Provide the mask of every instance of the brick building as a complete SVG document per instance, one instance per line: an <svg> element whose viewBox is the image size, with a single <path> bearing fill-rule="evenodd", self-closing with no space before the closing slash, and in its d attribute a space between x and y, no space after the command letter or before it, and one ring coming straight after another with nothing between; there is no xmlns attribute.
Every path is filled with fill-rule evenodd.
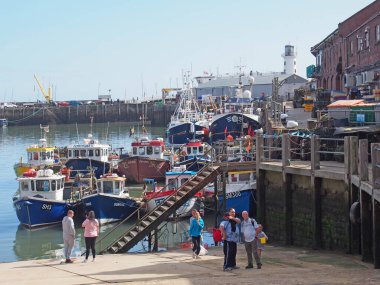
<svg viewBox="0 0 380 285"><path fill-rule="evenodd" d="M380 0L377 0L367 6L338 25L339 27L318 44L311 48L311 52L316 58L316 64L312 69L310 77L317 79L317 86L329 90L335 90L344 91L355 97L372 94L372 89L380 89Z"/></svg>

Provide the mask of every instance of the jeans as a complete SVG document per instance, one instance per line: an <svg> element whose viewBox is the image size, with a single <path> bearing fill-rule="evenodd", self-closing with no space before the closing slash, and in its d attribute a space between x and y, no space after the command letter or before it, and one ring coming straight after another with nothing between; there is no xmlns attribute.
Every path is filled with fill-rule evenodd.
<svg viewBox="0 0 380 285"><path fill-rule="evenodd" d="M98 237L85 237L86 251L86 258L87 260L90 252L90 247L92 252L93 258L95 258L96 251L95 250L95 246L96 238Z"/></svg>
<svg viewBox="0 0 380 285"><path fill-rule="evenodd" d="M199 255L200 249L200 242L201 236L192 236L193 250L192 248L193 252L195 252L196 255Z"/></svg>
<svg viewBox="0 0 380 285"><path fill-rule="evenodd" d="M72 237L69 236L65 237L64 238L64 256L66 259L70 259L71 254L74 246L75 238L76 237Z"/></svg>
<svg viewBox="0 0 380 285"><path fill-rule="evenodd" d="M245 248L247 255L248 261L248 265L253 265L253 261L252 254L252 252L255 259L257 265L261 263L260 257L258 255L257 239L252 240L254 241L249 242L245 242Z"/></svg>

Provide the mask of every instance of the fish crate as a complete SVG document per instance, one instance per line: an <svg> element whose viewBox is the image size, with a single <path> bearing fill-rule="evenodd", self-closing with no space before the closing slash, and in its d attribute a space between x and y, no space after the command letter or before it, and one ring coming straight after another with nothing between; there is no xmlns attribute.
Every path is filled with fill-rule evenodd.
<svg viewBox="0 0 380 285"><path fill-rule="evenodd" d="M374 109L375 105L368 105L370 104L363 106L353 106L351 107L350 118L350 122L353 123L374 123L375 121L375 113Z"/></svg>

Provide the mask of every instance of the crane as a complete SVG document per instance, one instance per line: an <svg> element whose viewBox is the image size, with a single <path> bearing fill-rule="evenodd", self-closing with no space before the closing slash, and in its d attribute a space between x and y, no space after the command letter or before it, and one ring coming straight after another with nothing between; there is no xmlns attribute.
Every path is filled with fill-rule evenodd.
<svg viewBox="0 0 380 285"><path fill-rule="evenodd" d="M48 92L47 94L44 88L36 76L35 74L34 77L45 99L49 104L52 103L52 96L51 87L48 88Z"/></svg>

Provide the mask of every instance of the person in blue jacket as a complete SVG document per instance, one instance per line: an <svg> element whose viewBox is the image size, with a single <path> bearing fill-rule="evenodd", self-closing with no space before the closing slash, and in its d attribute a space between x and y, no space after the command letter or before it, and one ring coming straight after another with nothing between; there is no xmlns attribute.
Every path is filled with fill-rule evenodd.
<svg viewBox="0 0 380 285"><path fill-rule="evenodd" d="M200 214L196 209L192 209L192 216L190 224L189 235L191 236L193 245L192 252L193 250L193 258L199 258L199 254L201 247L201 243L200 245L201 239L201 234L202 230L204 227L204 222L200 215Z"/></svg>

